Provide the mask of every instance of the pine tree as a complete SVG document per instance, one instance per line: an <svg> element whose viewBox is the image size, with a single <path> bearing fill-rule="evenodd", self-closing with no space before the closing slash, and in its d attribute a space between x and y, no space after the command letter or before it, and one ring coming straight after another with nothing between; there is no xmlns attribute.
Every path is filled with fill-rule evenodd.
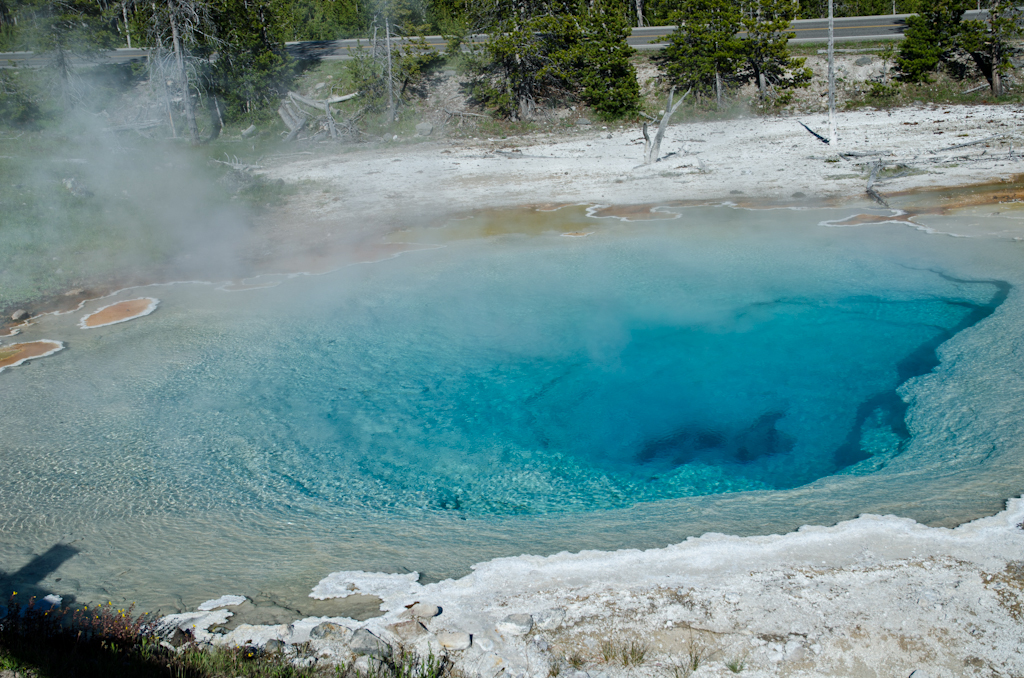
<svg viewBox="0 0 1024 678"><path fill-rule="evenodd" d="M974 20L961 22L957 43L971 58L978 69L986 79L994 96L1002 96L1002 77L1010 67L1009 57L1013 52L1012 41L1020 38L1024 12L1014 4L1004 0L997 2L990 10L986 21Z"/></svg>
<svg viewBox="0 0 1024 678"><path fill-rule="evenodd" d="M957 47L963 13L968 8L965 0L933 0L922 12L907 19L907 26L896 61L901 80L909 82L926 82L929 78L929 74L935 70L940 62L950 62Z"/></svg>
<svg viewBox="0 0 1024 678"><path fill-rule="evenodd" d="M285 84L290 74L290 68L284 44L283 6L273 0L216 0L211 3L211 20L215 33L215 41L210 41L206 49L214 48L216 56L211 65L211 92L226 103L224 112L229 119L251 117L277 106L276 102L287 90Z"/></svg>
<svg viewBox="0 0 1024 678"><path fill-rule="evenodd" d="M562 6L559 13L523 18L513 12L511 17L500 22L484 49L486 59L478 67L480 78L475 88L476 98L495 109L500 116L512 119L529 119L539 99L554 96L583 99L601 118L612 119L634 113L640 106L639 88L635 71L629 59L633 51L626 41L631 32L626 9L620 0L595 0L588 4Z"/></svg>
<svg viewBox="0 0 1024 678"><path fill-rule="evenodd" d="M736 35L740 29L741 19L738 9L728 0L682 0L679 12L672 18L679 28L669 37L669 42L660 59L671 84L682 90L690 89L699 96L714 92L720 96L724 81L732 80L736 76L743 53L743 47Z"/></svg>
<svg viewBox="0 0 1024 678"><path fill-rule="evenodd" d="M758 0L742 19L742 26L746 36L742 41L745 66L742 70L742 75L756 83L763 99L767 94L769 87L784 89L808 86L812 73L809 68L804 67L805 59L791 58L788 47L788 40L795 35L789 30L796 11L794 3L790 0Z"/></svg>
<svg viewBox="0 0 1024 678"><path fill-rule="evenodd" d="M516 17L502 21L484 47L485 60L479 67L480 78L474 88L474 93L484 104L494 108L501 117L515 120L529 119L539 98L558 93L568 96L572 93L572 65L581 34L579 23L570 15L548 16L523 19Z"/></svg>
<svg viewBox="0 0 1024 678"><path fill-rule="evenodd" d="M631 27L626 18L626 9L611 0L595 0L581 20L582 34L578 47L578 81L582 88L581 98L602 117L611 120L635 113L640 107L640 93L635 69L629 59L635 50L627 44L627 39L631 34Z"/></svg>

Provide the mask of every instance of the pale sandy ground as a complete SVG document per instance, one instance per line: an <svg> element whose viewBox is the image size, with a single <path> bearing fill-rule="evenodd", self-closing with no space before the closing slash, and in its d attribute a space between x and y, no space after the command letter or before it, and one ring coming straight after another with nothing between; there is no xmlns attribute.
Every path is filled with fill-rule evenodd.
<svg viewBox="0 0 1024 678"><path fill-rule="evenodd" d="M662 160L643 166L643 139L639 129L597 125L570 130L564 137L544 134L518 139L426 140L413 144L407 139L364 150L266 159L267 177L310 182L311 190L297 202L305 223L316 223L333 237L343 237L346 232L393 228L396 220L418 219L483 207L507 207L526 204L584 202L616 205L687 200L735 199L738 190L747 198L791 201L797 191L812 199L865 199L866 165L880 159L890 167L901 162L920 172L879 186L883 193L923 187L952 186L1007 178L1022 170L1019 135L1024 112L1004 105L846 112L838 114L839 142L834 148L817 141L798 124L800 120L823 135L829 134L826 114L789 117L752 117L729 121L670 125L662 146ZM941 149L997 136L999 140L952 150ZM842 153L870 153L862 157L843 157Z"/></svg>
<svg viewBox="0 0 1024 678"><path fill-rule="evenodd" d="M554 663L566 677L583 678L563 658L579 653L586 675L686 677L692 670L691 655L701 657L693 676L732 676L727 661L748 676L1024 676L1024 502L1014 499L1004 513L954 529L924 527L906 519L867 517L829 528L809 528L784 536L739 538L710 535L665 549L507 559L481 564L465 579L422 586L406 577L335 573L313 590L316 597L342 597L353 590L382 597L387 616L364 622L335 619L352 630L365 627L387 639L404 606L419 601L441 605L443 614L425 622L431 632L407 643L436 647L441 630L474 634L472 648L452 653L466 675L548 677ZM314 182L285 213L295 221L277 224L265 247L301 239L329 249L332 243L373 242L383 233L410 222L476 208L548 203L654 204L677 200L736 200L735 190L747 198L790 201L793 193L835 201L864 200L866 157L841 158L838 153L875 151L889 165L902 162L922 171L879 187L882 192L1003 180L1023 166L1010 154L1023 112L1009 107L951 107L841 113L839 146L831 148L812 138L793 118L760 118L671 126L661 152L676 154L644 167L639 130L593 127L559 138L543 135L527 139L460 142L432 139L414 145L405 140L373 149L268 159L265 172L272 178ZM167 622L197 629L198 637L220 643L302 642L322 617L274 627L241 626L224 637L202 631L227 617L225 609L166 618ZM637 640L651 648L643 664L629 667L602 658L601 643ZM509 613L528 613L544 625L521 637L495 628ZM346 654L345 644L317 641L315 648L336 658ZM800 118L823 134L828 129L823 114ZM953 150L940 149L998 135L1000 140Z"/></svg>

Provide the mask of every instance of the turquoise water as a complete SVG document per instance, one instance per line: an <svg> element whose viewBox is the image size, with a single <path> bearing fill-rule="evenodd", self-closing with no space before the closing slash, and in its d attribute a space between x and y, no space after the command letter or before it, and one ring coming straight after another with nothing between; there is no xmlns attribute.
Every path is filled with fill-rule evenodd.
<svg viewBox="0 0 1024 678"><path fill-rule="evenodd" d="M723 207L686 210L680 218L636 223L588 219L580 211L554 212L518 234L513 221L502 236L473 237L472 223L429 234L440 247L238 293L199 283L146 288L142 293L162 299L153 316L87 332L72 327L80 315L47 319L29 332L68 342L64 353L0 374L4 474L0 481L0 568L9 572L53 543L72 543L79 552L48 579L73 580L78 596L119 596L158 605L194 604L206 596L311 584L332 569L425 570L433 577L457 575L482 558L528 552L663 545L709 529L750 534L845 518L891 504L908 516L928 518L927 498L940 494L966 516L1007 498L1022 478L991 453L956 482L964 497L947 496L952 447L914 448L930 412L913 385L943 372L942 349L951 338L967 342L1014 301L1019 244L929 235L901 225L832 229L820 224L850 211L743 211ZM1012 466L1019 458L1015 440L999 439ZM584 224L594 233L584 239L559 236Z"/></svg>

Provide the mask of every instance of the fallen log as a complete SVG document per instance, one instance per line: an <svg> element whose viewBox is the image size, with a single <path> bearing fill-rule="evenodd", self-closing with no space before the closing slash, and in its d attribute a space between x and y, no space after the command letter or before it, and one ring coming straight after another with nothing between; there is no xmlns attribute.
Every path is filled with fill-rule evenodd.
<svg viewBox="0 0 1024 678"><path fill-rule="evenodd" d="M288 101L283 101L278 110L279 115L291 132L302 127L306 121L306 116L296 109L289 105Z"/></svg>
<svg viewBox="0 0 1024 678"><path fill-rule="evenodd" d="M445 113L449 115L469 116L472 117L486 118L489 116L463 111L452 111L444 108Z"/></svg>
<svg viewBox="0 0 1024 678"><path fill-rule="evenodd" d="M355 92L347 95L331 97L325 100L327 104L334 104L343 102L359 96L360 92Z"/></svg>
<svg viewBox="0 0 1024 678"><path fill-rule="evenodd" d="M144 121L144 122L114 126L102 129L105 132L112 132L135 131L157 127L165 124L161 121L155 120Z"/></svg>
<svg viewBox="0 0 1024 678"><path fill-rule="evenodd" d="M879 204L887 208L891 208L882 195L874 188L876 178L879 171L884 165L880 162L873 163L873 165L866 187L866 194Z"/></svg>
<svg viewBox="0 0 1024 678"><path fill-rule="evenodd" d="M1002 139L1004 135L996 135L982 139L946 147L931 152L933 153L937 153L949 151L985 143Z"/></svg>
<svg viewBox="0 0 1024 678"><path fill-rule="evenodd" d="M885 155L886 156L894 155L892 151L847 151L839 153L840 157L848 158L851 157L873 157Z"/></svg>
<svg viewBox="0 0 1024 678"><path fill-rule="evenodd" d="M352 93L347 95L331 97L323 100L317 100L306 97L294 92L289 91L288 96L295 101L299 102L316 109L321 109L325 105L340 103L351 99L359 95L359 92Z"/></svg>

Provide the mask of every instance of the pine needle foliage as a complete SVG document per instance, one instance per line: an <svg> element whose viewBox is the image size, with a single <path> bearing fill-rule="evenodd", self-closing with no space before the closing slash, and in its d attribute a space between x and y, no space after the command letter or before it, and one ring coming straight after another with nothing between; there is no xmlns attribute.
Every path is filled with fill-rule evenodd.
<svg viewBox="0 0 1024 678"><path fill-rule="evenodd" d="M940 62L949 62L955 54L962 16L968 4L963 0L934 0L918 14L907 18L907 27L896 61L901 80L908 82L928 82L930 73L934 72Z"/></svg>
<svg viewBox="0 0 1024 678"><path fill-rule="evenodd" d="M211 41L206 48L216 52L216 58L210 60L211 91L226 104L226 118L235 120L250 119L276 107L278 101L286 92L292 73L288 58L284 48L284 23L278 3L266 0L215 0L209 4L216 39Z"/></svg>
<svg viewBox="0 0 1024 678"><path fill-rule="evenodd" d="M1013 42L1020 37L1024 23L1024 11L1014 3L1003 0L994 4L989 11L988 20L970 20L961 22L957 45L968 54L980 73L986 78L994 96L1002 96L1002 77L1011 68L1010 57L1014 53Z"/></svg>
<svg viewBox="0 0 1024 678"><path fill-rule="evenodd" d="M669 43L661 57L661 62L671 84L682 90L691 89L695 94L704 95L714 92L719 78L727 80L736 76L742 56L742 43L736 36L741 26L741 15L735 4L729 0L683 0L680 4L680 10L673 16L673 21L678 27L669 38Z"/></svg>
<svg viewBox="0 0 1024 678"><path fill-rule="evenodd" d="M501 117L520 120L530 118L539 102L549 98L579 98L593 108L601 118L612 119L636 113L640 105L639 89L634 68L629 60L634 50L625 42L631 31L623 5L615 0L595 0L590 4L565 4L552 11L526 19L514 15L499 22L484 49L484 58L477 66L478 78L473 90L477 99L494 110Z"/></svg>
<svg viewBox="0 0 1024 678"><path fill-rule="evenodd" d="M746 35L742 42L744 64L740 67L741 79L752 81L758 86L763 98L771 91L808 87L813 72L805 66L805 59L790 57L788 40L796 35L790 31L790 26L796 15L796 8L792 0L759 0L741 19L742 28Z"/></svg>

